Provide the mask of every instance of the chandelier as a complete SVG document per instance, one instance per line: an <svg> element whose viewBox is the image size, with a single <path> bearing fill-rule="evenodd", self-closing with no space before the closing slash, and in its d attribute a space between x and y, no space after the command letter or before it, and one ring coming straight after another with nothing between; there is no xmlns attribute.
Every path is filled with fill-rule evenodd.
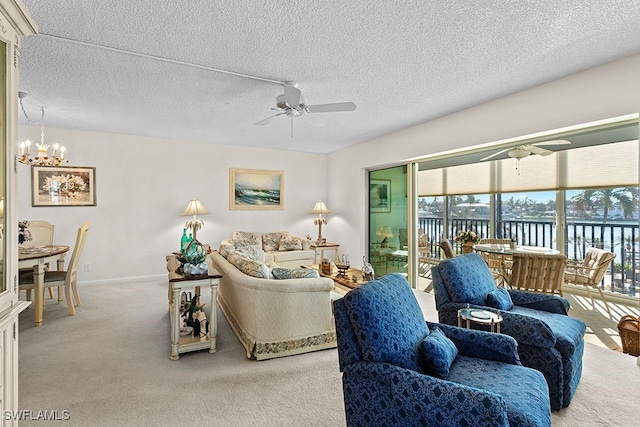
<svg viewBox="0 0 640 427"><path fill-rule="evenodd" d="M32 145L31 141L27 140L20 143L20 153L18 157L18 162L34 166L59 166L64 162L66 162L65 155L66 148L57 144L53 144L51 156L48 151L50 146L44 142L44 121L45 107L41 105L41 117L39 121L32 121L27 114L23 105L23 98L28 95L24 92L18 92L19 101L21 109L28 122L32 124L41 126L41 136L40 143L35 144L36 149L35 157L32 157Z"/></svg>

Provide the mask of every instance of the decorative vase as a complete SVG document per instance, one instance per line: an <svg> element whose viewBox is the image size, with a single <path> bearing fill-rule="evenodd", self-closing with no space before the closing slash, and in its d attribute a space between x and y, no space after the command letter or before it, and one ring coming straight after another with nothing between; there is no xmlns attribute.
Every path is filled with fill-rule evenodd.
<svg viewBox="0 0 640 427"><path fill-rule="evenodd" d="M467 242L462 245L462 253L464 254L468 254L473 252L474 243L472 242Z"/></svg>

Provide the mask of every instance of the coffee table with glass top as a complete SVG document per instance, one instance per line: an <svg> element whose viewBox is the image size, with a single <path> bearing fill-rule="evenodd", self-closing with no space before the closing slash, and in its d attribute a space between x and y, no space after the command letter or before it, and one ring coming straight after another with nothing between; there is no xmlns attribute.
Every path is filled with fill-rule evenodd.
<svg viewBox="0 0 640 427"><path fill-rule="evenodd" d="M338 270L334 263L331 263L331 274L323 273L317 264L301 266L305 268L313 268L317 270L321 276L330 278L337 284L353 289L369 282L364 280L362 271L356 268L347 268L344 272L344 276L339 274Z"/></svg>
<svg viewBox="0 0 640 427"><path fill-rule="evenodd" d="M503 319L499 312L467 307L463 309L458 310L458 327L462 327L463 320L465 321L465 325L468 330L471 326L471 322L491 327L489 331L500 333L500 324Z"/></svg>

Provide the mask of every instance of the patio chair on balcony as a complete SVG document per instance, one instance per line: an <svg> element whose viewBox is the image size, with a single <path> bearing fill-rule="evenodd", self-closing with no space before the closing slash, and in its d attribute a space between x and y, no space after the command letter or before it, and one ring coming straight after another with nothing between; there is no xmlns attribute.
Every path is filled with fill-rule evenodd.
<svg viewBox="0 0 640 427"><path fill-rule="evenodd" d="M451 242L447 239L442 239L442 240L439 245L443 251L445 256L445 258L449 259L450 258L454 258L455 256Z"/></svg>
<svg viewBox="0 0 640 427"><path fill-rule="evenodd" d="M506 277L509 273L511 267L512 261L511 255L505 256L506 254L486 252L480 252L480 254L484 259L492 273L498 285L503 285L506 281ZM484 238L480 240L479 244L487 244L510 245L511 241L510 239Z"/></svg>
<svg viewBox="0 0 640 427"><path fill-rule="evenodd" d="M507 275L507 282L510 288L524 291L545 293L562 295L562 287L564 283L564 279L565 269L567 265L567 256L560 254L545 254L524 252L520 253L517 252L513 254L513 264L511 269L511 273Z"/></svg>
<svg viewBox="0 0 640 427"><path fill-rule="evenodd" d="M579 285L584 285L590 297L593 305L596 306L589 288L594 288L598 290L608 313L611 314L610 309L600 286L606 272L615 257L615 254L598 248L590 248L587 252L582 262L568 265L564 275L564 283Z"/></svg>

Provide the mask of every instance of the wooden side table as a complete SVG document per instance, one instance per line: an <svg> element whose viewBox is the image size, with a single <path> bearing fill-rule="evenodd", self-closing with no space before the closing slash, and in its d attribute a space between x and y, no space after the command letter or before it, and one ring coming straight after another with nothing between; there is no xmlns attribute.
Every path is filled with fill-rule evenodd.
<svg viewBox="0 0 640 427"><path fill-rule="evenodd" d="M171 324L171 360L178 360L182 353L208 348L210 353L217 352L217 289L221 276L210 264L208 274L200 276L181 276L175 272L180 264L173 254L166 257L169 276L170 314ZM200 290L202 286L210 286L210 297L208 313L199 312L197 318L202 322L208 318L208 332L202 333L197 337L191 336L179 336L183 321L181 310L181 292L192 290L197 294L201 296Z"/></svg>
<svg viewBox="0 0 640 427"><path fill-rule="evenodd" d="M334 250L334 256L333 261L337 261L340 244L332 243L327 242L327 243L319 245L315 243L310 244L310 249L314 250L315 254L314 263L319 264L324 258L324 252L327 250Z"/></svg>

